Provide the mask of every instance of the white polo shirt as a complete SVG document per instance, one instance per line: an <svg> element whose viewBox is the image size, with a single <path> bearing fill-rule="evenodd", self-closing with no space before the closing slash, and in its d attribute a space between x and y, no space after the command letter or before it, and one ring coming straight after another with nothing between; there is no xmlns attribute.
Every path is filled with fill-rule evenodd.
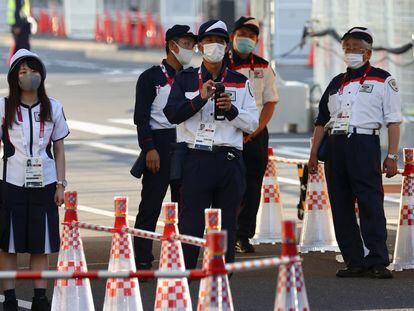
<svg viewBox="0 0 414 311"><path fill-rule="evenodd" d="M2 138L4 154L7 156L6 181L17 186L23 186L25 182L25 161L27 157L41 157L43 165L43 174L44 186L57 181L57 177L56 168L51 149L52 143L62 139L69 135L69 130L61 103L50 97L52 121L46 121L44 125L44 131L43 144L41 144L40 133L40 110L41 106L40 102L29 107L23 104L19 105L21 119L20 121L16 111L16 121L8 131L8 136L6 137L7 133L3 133L4 129L5 105L5 99L0 97L0 120L2 120L2 126L0 130L0 136ZM4 163L1 167L0 176L3 180ZM7 148L4 145L9 144Z"/></svg>

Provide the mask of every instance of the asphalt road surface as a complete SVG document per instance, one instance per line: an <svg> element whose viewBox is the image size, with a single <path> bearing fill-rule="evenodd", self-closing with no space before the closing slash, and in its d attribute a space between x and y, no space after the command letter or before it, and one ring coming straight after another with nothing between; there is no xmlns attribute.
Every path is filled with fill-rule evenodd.
<svg viewBox="0 0 414 311"><path fill-rule="evenodd" d="M84 52L70 49L57 51L37 45L33 47L45 61L48 70L47 85L48 93L62 102L72 132L65 142L66 147L68 190L78 190L79 220L102 225L113 225L113 197L117 195L129 196L129 223L133 225L140 198L141 183L128 173L139 152L135 128L132 123L136 80L139 74L155 62L129 61L113 51L113 58L108 56L109 52L86 57ZM336 262L334 253L312 253L303 255L306 287L311 309L316 310L348 310L407 309L414 308L414 271L397 272L393 280L349 279L337 279L334 272L343 265ZM274 304L277 276L276 268L259 271L235 274L231 280L231 288L236 310L272 310ZM110 237L106 234L82 230L85 252L89 269L106 269L109 257ZM295 219L299 192L297 172L295 166L280 164L278 170L285 219ZM309 134L286 134L271 135L270 144L280 156L306 159L309 153ZM387 195L385 204L388 221L390 254L393 253L398 217L399 195ZM279 66L279 72L290 79L312 82L312 72L308 68ZM237 256L237 260L268 257L280 254L280 245L259 245L255 254ZM153 310L156 281L139 284L145 310ZM9 49L0 43L0 97L7 94L6 74L7 70L5 63ZM17 282L17 294L22 307L29 308L32 295L31 282ZM106 281L91 281L96 309L102 309ZM194 308L197 300L198 282L194 281L190 286ZM19 257L19 267L28 267L28 259L25 254ZM50 262L51 269L55 268L57 256L52 256ZM154 243L154 254L159 255L159 243ZM49 287L49 295L52 296L52 282ZM401 181L398 176L393 182ZM164 201L170 200L168 194Z"/></svg>

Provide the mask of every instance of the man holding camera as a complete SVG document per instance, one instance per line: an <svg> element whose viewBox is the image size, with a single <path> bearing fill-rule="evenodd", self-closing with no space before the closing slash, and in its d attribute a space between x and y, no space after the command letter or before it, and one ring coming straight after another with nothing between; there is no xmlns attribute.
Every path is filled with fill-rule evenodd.
<svg viewBox="0 0 414 311"><path fill-rule="evenodd" d="M222 209L222 228L228 231L228 248L225 262L234 262L234 254L237 214L245 189L245 169L242 156L243 142L243 133L253 133L258 125L258 113L250 83L244 75L228 69L223 61L229 39L229 35L225 23L219 20L211 20L201 25L198 34L198 47L204 59L200 68L190 68L177 75L168 99L164 112L168 120L177 125L177 141L186 144L188 149L183 160L182 177L182 208L179 217L180 233L201 237L204 232L204 210L211 207ZM182 245L187 268L196 268L199 248L188 245Z"/></svg>

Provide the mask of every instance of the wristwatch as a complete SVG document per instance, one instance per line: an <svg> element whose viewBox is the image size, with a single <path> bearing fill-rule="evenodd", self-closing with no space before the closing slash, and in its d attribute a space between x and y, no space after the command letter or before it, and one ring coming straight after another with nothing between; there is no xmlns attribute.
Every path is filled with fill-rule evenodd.
<svg viewBox="0 0 414 311"><path fill-rule="evenodd" d="M394 161L398 161L399 156L397 155L399 154L393 154L389 153L387 156L387 158L388 158Z"/></svg>
<svg viewBox="0 0 414 311"><path fill-rule="evenodd" d="M60 185L64 187L62 188L66 188L68 183L67 182L66 180L60 180L62 181L57 181L57 182L56 186Z"/></svg>

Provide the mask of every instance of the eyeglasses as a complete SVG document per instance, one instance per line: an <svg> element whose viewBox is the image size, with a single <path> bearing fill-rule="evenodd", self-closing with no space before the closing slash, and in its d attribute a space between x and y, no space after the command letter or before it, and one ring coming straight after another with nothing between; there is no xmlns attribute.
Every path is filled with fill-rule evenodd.
<svg viewBox="0 0 414 311"><path fill-rule="evenodd" d="M194 40L186 39L180 39L176 41L175 42L181 47L187 49L193 49L195 44Z"/></svg>
<svg viewBox="0 0 414 311"><path fill-rule="evenodd" d="M363 54L366 52L366 49L359 48L355 47L344 47L342 48L344 52L344 53L348 53Z"/></svg>

